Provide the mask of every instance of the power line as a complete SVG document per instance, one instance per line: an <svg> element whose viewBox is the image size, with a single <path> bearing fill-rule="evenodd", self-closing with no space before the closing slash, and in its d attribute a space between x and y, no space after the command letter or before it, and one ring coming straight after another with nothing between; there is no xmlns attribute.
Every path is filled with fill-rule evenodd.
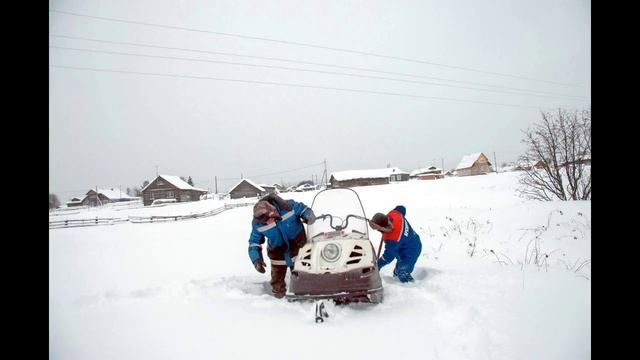
<svg viewBox="0 0 640 360"><path fill-rule="evenodd" d="M367 90L353 89L332 87L316 86L300 84L273 82L250 80L196 76L142 72L105 69L57 65L48 65L52 67L60 68L91 71L129 74L146 75L168 77L224 81L266 85L286 86L290 87L307 88L342 91L373 94L409 97L416 98L453 101L503 106L527 108L538 109L538 107L525 105L500 103L488 102L472 100L441 97L434 97L419 95L388 92Z"/></svg>
<svg viewBox="0 0 640 360"><path fill-rule="evenodd" d="M296 71L317 73L344 76L392 81L429 85L458 88L499 93L530 96L550 98L562 98L567 99L572 98L575 100L582 97L567 95L562 97L554 96L531 94L486 89L464 86L441 84L429 82L389 78L377 76L364 75L349 73L345 73L325 71L267 65L253 64L214 60L189 58L181 57L142 54L122 52L88 49L53 46L50 48L99 53L141 57L167 59L176 60L202 62L235 65L241 66L256 67Z"/></svg>
<svg viewBox="0 0 640 360"><path fill-rule="evenodd" d="M445 67L455 69L508 77L548 83L572 87L582 87L581 85L569 84L509 74L489 71L466 67L449 65L438 63L401 57L385 55L375 53L339 48L316 45L312 44L267 38L215 31L197 29L144 22L88 15L56 10L48 10L51 12L94 19L132 24L156 27L178 30L205 33L217 35L272 42L298 46L322 49L356 54L376 57L431 65Z"/></svg>
<svg viewBox="0 0 640 360"><path fill-rule="evenodd" d="M294 169L277 172L265 174L246 176L249 178L255 178L273 175L275 175L296 171L321 165L325 164L323 163L325 162L321 162L319 163L310 165Z"/></svg>
<svg viewBox="0 0 640 360"><path fill-rule="evenodd" d="M513 87L495 85L478 82L465 81L436 77L408 73L385 71L375 69L340 65L313 62L281 58L257 56L242 54L213 51L186 48L162 46L149 44L129 42L104 40L100 39L63 35L50 34L50 36L55 37L89 41L102 43L119 44L144 47L172 50L211 54L240 57L256 59L294 63L309 65L330 67L344 69L364 71L392 75L396 75L434 80L445 81L462 84L477 85L493 88L528 92L542 94L584 98L584 96L578 96L574 95L540 91Z"/></svg>
<svg viewBox="0 0 640 360"><path fill-rule="evenodd" d="M73 193L86 192L87 190L88 189L83 189L81 190L77 190L59 191L52 191L52 193L61 194L69 193Z"/></svg>

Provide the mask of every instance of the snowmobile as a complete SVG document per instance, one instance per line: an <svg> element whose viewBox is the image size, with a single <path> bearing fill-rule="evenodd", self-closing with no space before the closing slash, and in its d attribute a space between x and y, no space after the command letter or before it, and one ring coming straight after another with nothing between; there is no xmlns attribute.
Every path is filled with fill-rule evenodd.
<svg viewBox="0 0 640 360"><path fill-rule="evenodd" d="M354 190L347 188L321 190L315 197L311 207L316 216L315 223L307 225L307 243L300 249L291 273L289 290L286 296L291 301L306 299L314 300L333 299L336 304L345 304L353 302L372 303L380 303L383 299L383 289L378 267L375 249L369 238L368 222L358 195Z"/></svg>

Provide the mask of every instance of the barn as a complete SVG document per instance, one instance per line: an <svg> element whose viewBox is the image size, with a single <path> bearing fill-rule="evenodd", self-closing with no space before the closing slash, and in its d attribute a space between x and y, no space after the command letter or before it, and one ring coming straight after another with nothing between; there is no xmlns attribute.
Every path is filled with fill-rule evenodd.
<svg viewBox="0 0 640 360"><path fill-rule="evenodd" d="M488 173L493 172L492 164L491 164L486 156L481 152L477 153L469 154L464 156L457 166L455 171L457 176L468 176L488 174Z"/></svg>
<svg viewBox="0 0 640 360"><path fill-rule="evenodd" d="M409 173L403 171L396 167L391 168L374 169L356 170L351 170L336 172L332 173L330 177L330 187L333 188L352 187L374 185L389 184L390 182L403 181L409 180Z"/></svg>
<svg viewBox="0 0 640 360"><path fill-rule="evenodd" d="M202 195L206 194L207 190L196 188L192 186L177 176L169 175L159 175L159 176L142 189L143 203L146 206L152 204L154 200L161 199L174 199L178 202L198 201Z"/></svg>

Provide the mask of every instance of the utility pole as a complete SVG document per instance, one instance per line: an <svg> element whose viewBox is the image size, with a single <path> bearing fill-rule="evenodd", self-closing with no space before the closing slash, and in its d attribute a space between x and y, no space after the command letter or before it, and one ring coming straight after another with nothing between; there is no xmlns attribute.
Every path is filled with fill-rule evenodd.
<svg viewBox="0 0 640 360"><path fill-rule="evenodd" d="M496 160L496 156L495 151L493 152L494 156L495 172L498 173L498 164Z"/></svg>
<svg viewBox="0 0 640 360"><path fill-rule="evenodd" d="M214 176L215 187L215 191L216 195L218 193L217 184L217 176Z"/></svg>
<svg viewBox="0 0 640 360"><path fill-rule="evenodd" d="M96 187L96 206L98 206L98 204L102 205L101 201L99 197L99 192L97 184Z"/></svg>
<svg viewBox="0 0 640 360"><path fill-rule="evenodd" d="M156 177L158 177L158 165L155 165L156 169Z"/></svg>
<svg viewBox="0 0 640 360"><path fill-rule="evenodd" d="M324 165L323 180L323 185L326 185L328 182L327 167L326 163L326 159L324 159Z"/></svg>

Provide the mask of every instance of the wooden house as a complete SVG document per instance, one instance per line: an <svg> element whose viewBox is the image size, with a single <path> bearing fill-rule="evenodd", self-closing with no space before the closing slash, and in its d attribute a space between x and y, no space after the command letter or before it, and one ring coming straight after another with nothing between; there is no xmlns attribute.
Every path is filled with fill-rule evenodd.
<svg viewBox="0 0 640 360"><path fill-rule="evenodd" d="M409 173L403 171L396 167L392 168L358 170L352 170L336 172L332 173L330 177L330 187L333 188L350 187L388 184L392 182L409 180Z"/></svg>
<svg viewBox="0 0 640 360"><path fill-rule="evenodd" d="M455 170L457 176L468 176L488 174L488 173L493 172L492 165L487 158L483 153L479 152L480 153L475 153L464 156L457 166Z"/></svg>
<svg viewBox="0 0 640 360"><path fill-rule="evenodd" d="M430 166L430 167L413 170L410 174L410 178L414 179L425 180L429 180L440 179L444 178L443 170L434 166Z"/></svg>
<svg viewBox="0 0 640 360"><path fill-rule="evenodd" d="M102 189L98 188L96 189L91 189L87 192L85 196L81 201L81 205L88 206L100 206L109 203L128 201L138 200L139 198L130 196L118 189L111 188L109 189Z"/></svg>
<svg viewBox="0 0 640 360"><path fill-rule="evenodd" d="M545 167L545 163L542 159L537 161L528 163L522 162L517 164L514 168L514 170L521 171L527 171L532 169L533 168L538 169L542 169Z"/></svg>
<svg viewBox="0 0 640 360"><path fill-rule="evenodd" d="M82 201L83 200L76 197L75 197L70 200L70 201L66 203L67 207L76 207L81 206L83 205Z"/></svg>
<svg viewBox="0 0 640 360"><path fill-rule="evenodd" d="M159 176L142 189L143 203L146 206L152 204L154 200L161 199L174 199L179 202L199 201L202 195L207 193L207 190L196 188L187 183L178 176L168 175L159 175Z"/></svg>
<svg viewBox="0 0 640 360"><path fill-rule="evenodd" d="M228 191L231 199L246 198L258 198L267 195L269 192L264 188L248 179L242 179Z"/></svg>
<svg viewBox="0 0 640 360"><path fill-rule="evenodd" d="M279 192L278 188L274 185L264 184L258 184L258 186L264 189L267 193L278 194Z"/></svg>

